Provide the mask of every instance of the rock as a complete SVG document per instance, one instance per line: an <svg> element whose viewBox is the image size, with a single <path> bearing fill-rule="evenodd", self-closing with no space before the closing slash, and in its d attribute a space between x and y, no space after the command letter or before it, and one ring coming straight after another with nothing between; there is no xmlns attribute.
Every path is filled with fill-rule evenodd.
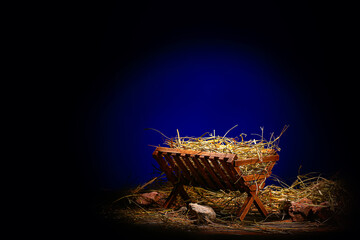
<svg viewBox="0 0 360 240"><path fill-rule="evenodd" d="M282 219L286 218L284 217L289 217L289 209L291 205L291 202L287 200L284 200L280 201L280 207L279 205L280 214L282 215Z"/></svg>
<svg viewBox="0 0 360 240"><path fill-rule="evenodd" d="M162 206L165 202L165 198L166 198L165 194L160 193L155 191L152 192L140 194L135 200L136 202L137 203L143 206L147 206L149 205L156 204Z"/></svg>
<svg viewBox="0 0 360 240"><path fill-rule="evenodd" d="M293 201L290 202L289 213L290 216L293 222L299 222L307 220L309 215L312 211L313 206L312 208L313 203L310 199L306 198L304 198L295 202Z"/></svg>
<svg viewBox="0 0 360 240"><path fill-rule="evenodd" d="M319 206L313 206L311 210L312 214L311 215L311 220L317 220L324 221L328 219L334 214L331 210L329 204L330 203L326 201L319 204Z"/></svg>
<svg viewBox="0 0 360 240"><path fill-rule="evenodd" d="M290 206L288 209L288 213L290 216L293 222L299 222L308 220L311 221L324 221L328 219L335 214L334 213L330 208L329 203L330 202L323 202L316 206L315 207L313 203L310 199L304 198L294 202L290 202Z"/></svg>
<svg viewBox="0 0 360 240"><path fill-rule="evenodd" d="M185 206L183 206L176 211L180 214L185 214L188 210Z"/></svg>
<svg viewBox="0 0 360 240"><path fill-rule="evenodd" d="M190 218L192 218L197 219L197 223L201 224L205 224L210 223L214 220L216 219L216 214L214 210L210 207L209 206L201 205L194 203L190 203L189 206L189 214Z"/></svg>

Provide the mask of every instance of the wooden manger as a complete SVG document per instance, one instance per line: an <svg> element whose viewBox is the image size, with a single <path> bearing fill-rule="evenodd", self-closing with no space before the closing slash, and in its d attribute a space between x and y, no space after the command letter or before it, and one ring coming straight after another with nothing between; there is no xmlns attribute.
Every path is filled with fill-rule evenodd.
<svg viewBox="0 0 360 240"><path fill-rule="evenodd" d="M157 147L153 154L154 159L158 162L162 171L166 174L168 180L172 183L174 187L163 206L166 208L170 207L178 195L188 204L191 200L182 185L196 186L214 190L228 190L245 192L249 195L242 206L238 211L237 215L242 221L250 209L253 202L261 214L266 217L268 214L263 204L258 197L259 192L265 185L265 180L271 175L271 171L274 165L279 159L279 155L275 154L262 157L261 159L257 158L245 159L238 159L236 154L206 152L180 149L161 147ZM242 170L248 165L257 164L262 163L262 168L257 173L247 174Z"/></svg>

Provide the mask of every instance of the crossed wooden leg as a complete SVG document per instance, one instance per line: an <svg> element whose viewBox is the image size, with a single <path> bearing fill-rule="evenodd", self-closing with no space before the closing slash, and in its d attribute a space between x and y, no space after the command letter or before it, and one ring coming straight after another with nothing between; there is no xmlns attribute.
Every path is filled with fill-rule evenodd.
<svg viewBox="0 0 360 240"><path fill-rule="evenodd" d="M241 221L244 219L250 209L251 206L254 201L255 205L261 214L262 214L265 218L268 214L264 206L261 201L258 197L255 192L251 191L249 193L248 191L248 196L243 205L237 214Z"/></svg>
<svg viewBox="0 0 360 240"><path fill-rule="evenodd" d="M164 208L168 208L172 205L176 198L179 193L181 197L187 204L189 202L190 198L184 189L182 184L176 184L168 197L164 205Z"/></svg>

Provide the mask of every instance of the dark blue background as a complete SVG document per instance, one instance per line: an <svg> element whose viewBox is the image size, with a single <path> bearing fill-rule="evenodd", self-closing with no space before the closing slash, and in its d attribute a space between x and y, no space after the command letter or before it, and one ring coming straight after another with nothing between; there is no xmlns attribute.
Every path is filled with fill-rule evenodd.
<svg viewBox="0 0 360 240"><path fill-rule="evenodd" d="M260 127L264 126L264 137L269 138L271 131L278 135L285 124L291 125L280 140L280 161L274 169L274 173L289 182L295 179L301 164L301 173L316 171L330 176L339 171L345 175L343 166L336 166L337 160L345 156L346 139L343 135L350 130L345 118L347 113L343 106L347 103L344 97L348 79L344 75L344 53L345 41L339 41L344 34L335 6L318 6L303 2L298 4L246 3L213 5L209 3L199 4L159 3L122 3L85 6L74 31L82 36L75 42L79 48L73 66L77 73L69 84L67 99L71 113L68 118L70 126L69 139L76 177L83 183L90 187L117 189L141 184L153 177L155 161L151 155L154 148L147 145L158 145L164 143L161 135L153 131L144 131L149 127L157 129L170 137L175 136L178 128L182 136L199 136L214 129L220 136L235 125L239 125L227 135L234 138L240 134L260 133Z"/></svg>

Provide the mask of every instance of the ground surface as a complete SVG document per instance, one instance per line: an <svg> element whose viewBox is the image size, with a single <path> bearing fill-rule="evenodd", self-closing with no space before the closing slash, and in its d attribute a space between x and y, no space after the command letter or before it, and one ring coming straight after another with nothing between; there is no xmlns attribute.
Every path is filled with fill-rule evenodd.
<svg viewBox="0 0 360 240"><path fill-rule="evenodd" d="M272 213L265 219L253 208L246 217L244 221L240 221L234 216L222 216L217 211L217 219L206 224L199 224L196 220L190 218L184 208L181 208L181 203L169 209L165 209L159 206L141 206L128 199L124 201L113 203L112 201L118 197L120 193L108 192L101 194L102 198L98 199L97 204L95 208L99 217L104 223L109 225L113 231L123 234L127 232L132 235L143 235L147 237L152 236L163 239L172 238L193 238L204 237L217 239L242 237L257 238L277 237L284 238L299 238L311 236L323 237L326 239L336 236L343 236L347 231L346 224L339 223L303 222L293 222L288 218L284 218L279 214Z"/></svg>

